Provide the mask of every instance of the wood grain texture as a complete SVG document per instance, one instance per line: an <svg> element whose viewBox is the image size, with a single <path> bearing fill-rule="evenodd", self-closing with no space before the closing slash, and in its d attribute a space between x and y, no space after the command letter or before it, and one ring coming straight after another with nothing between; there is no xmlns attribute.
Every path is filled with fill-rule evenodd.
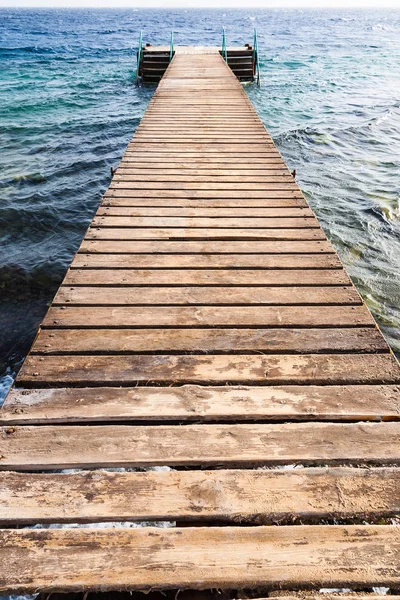
<svg viewBox="0 0 400 600"><path fill-rule="evenodd" d="M161 287L114 287L79 286L73 287L64 284L59 289L52 306L69 304L88 305L104 305L108 306L127 305L230 305L296 305L361 305L361 300L355 289L351 287L342 286L310 287L312 286L296 287L291 286L283 287L216 287L192 287L188 286L174 287L165 286Z"/></svg>
<svg viewBox="0 0 400 600"><path fill-rule="evenodd" d="M400 576L399 562L400 546L398 533L395 527L385 526L312 526L262 527L157 528L84 530L80 529L43 530L1 530L0 561L0 591L24 593L41 591L82 591L88 589L108 590L113 589L147 590L175 588L207 589L211 588L292 587L316 585L320 587L369 586L376 585L398 587Z"/></svg>
<svg viewBox="0 0 400 600"><path fill-rule="evenodd" d="M0 423L4 425L16 424L53 423L132 421L160 421L197 422L265 420L324 420L329 421L400 420L400 386L393 385L289 386L254 387L250 386L207 386L186 385L179 387L169 388L149 387L120 388L116 387L37 389L11 389L0 413Z"/></svg>
<svg viewBox="0 0 400 600"><path fill-rule="evenodd" d="M103 203L97 212L97 216L108 216L151 217L177 217L226 218L226 217L238 219L239 217L252 218L261 217L265 218L278 217L309 217L313 216L312 211L302 206L293 206L294 202L291 202L292 206L285 207L285 211L280 207L271 208L265 207L254 208L248 207L218 207L214 208L198 206L190 208L176 207L138 207L134 208L119 206L105 206Z"/></svg>
<svg viewBox="0 0 400 600"><path fill-rule="evenodd" d="M164 190L174 189L181 190L235 190L239 191L256 190L260 191L267 190L277 190L296 189L297 185L293 180L278 182L263 182L257 183L236 181L234 182L217 181L205 182L195 182L191 181L185 182L173 182L163 181L159 182L153 181L127 181L129 180L120 181L113 179L110 185L110 189L134 189L139 190L143 189Z"/></svg>
<svg viewBox="0 0 400 600"><path fill-rule="evenodd" d="M177 210L193 212L193 209L200 209L201 213L206 212L217 211L225 214L236 212L240 213L245 212L250 216L257 211L257 214L261 214L267 210L271 211L277 208L284 208L288 210L300 208L306 209L307 205L304 199L289 195L287 197L267 198L217 198L197 197L191 198L158 196L132 196L128 193L121 192L121 193L110 195L106 193L100 206L101 208L110 207L120 207L140 210L144 212L159 210L168 210L169 212Z"/></svg>
<svg viewBox="0 0 400 600"><path fill-rule="evenodd" d="M291 255L237 254L222 255L214 254L205 254L201 255L193 254L156 255L152 254L102 254L98 253L88 254L81 253L76 255L71 265L72 268L144 269L168 268L181 269L245 268L272 269L343 269L337 256L333 254L313 254Z"/></svg>
<svg viewBox="0 0 400 600"><path fill-rule="evenodd" d="M295 471L271 471L239 470L121 473L91 471L72 474L44 474L9 472L0 472L0 522L4 527L9 523L80 523L102 521L184 520L207 521L220 520L230 522L260 524L292 519L295 514L300 521L333 518L375 518L394 515L400 510L400 479L398 469L392 468L359 469L355 468L308 468Z"/></svg>
<svg viewBox="0 0 400 600"><path fill-rule="evenodd" d="M211 218L198 216L194 217L133 217L123 216L119 217L107 216L95 216L92 222L92 227L114 227L119 228L124 227L128 228L132 227L167 228L222 228L226 229L231 228L271 229L310 228L319 228L319 225L315 217L295 217L269 218L268 217L252 218L243 217L239 219L235 217Z"/></svg>
<svg viewBox="0 0 400 600"><path fill-rule="evenodd" d="M133 385L139 382L146 384L155 383L170 384L197 383L201 384L252 383L260 385L300 384L305 385L376 384L400 384L400 367L392 355L386 354L378 355L364 354L342 355L335 354L315 355L277 355L269 356L247 355L170 356L153 354L130 356L121 355L91 356L28 356L20 372L18 380L19 384L31 387L57 385Z"/></svg>
<svg viewBox="0 0 400 600"><path fill-rule="evenodd" d="M279 229L235 228L203 228L199 227L195 228L150 228L128 227L124 228L110 227L90 227L86 235L86 239L123 240L176 240L195 239L202 240L206 239L219 240L305 240L326 240L325 236L321 229L315 228L283 228Z"/></svg>
<svg viewBox="0 0 400 600"><path fill-rule="evenodd" d="M358 306L331 306L327 307L309 306L264 307L254 306L232 307L228 310L224 307L152 307L148 306L140 307L78 307L70 306L50 308L42 323L43 327L105 327L155 327L159 326L174 327L198 327L202 328L223 326L231 327L346 327L375 326L373 319L364 305Z"/></svg>
<svg viewBox="0 0 400 600"><path fill-rule="evenodd" d="M160 270L122 269L71 269L67 274L64 280L63 285L102 285L109 286L128 285L147 286L151 285L178 286L244 286L248 288L255 285L274 286L327 286L350 285L350 281L344 269L331 270L315 269L258 270L246 269L164 269Z"/></svg>
<svg viewBox="0 0 400 600"><path fill-rule="evenodd" d="M44 470L76 468L146 467L157 466L231 466L254 467L290 464L343 464L347 463L394 464L400 460L400 448L398 442L400 431L400 422L374 423L314 423L255 424L154 425L93 425L77 426L73 425L19 426L0 428L0 470Z"/></svg>
<svg viewBox="0 0 400 600"><path fill-rule="evenodd" d="M325 328L283 329L217 329L163 329L159 328L147 329L42 329L32 348L32 353L53 354L82 354L151 353L184 354L188 353L259 354L290 353L297 354L345 352L350 353L389 352L386 342L376 328L356 328L348 329L336 327L329 329Z"/></svg>
<svg viewBox="0 0 400 600"><path fill-rule="evenodd" d="M327 240L307 241L254 241L250 240L242 241L178 241L161 240L157 241L140 241L102 240L96 241L84 239L78 252L87 253L97 253L144 254L148 253L155 254L201 254L205 255L214 254L286 254L334 254L333 248Z"/></svg>

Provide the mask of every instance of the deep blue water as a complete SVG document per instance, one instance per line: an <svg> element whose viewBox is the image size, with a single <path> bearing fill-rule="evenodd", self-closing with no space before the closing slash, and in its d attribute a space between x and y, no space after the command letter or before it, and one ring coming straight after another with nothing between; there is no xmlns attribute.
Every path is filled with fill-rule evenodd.
<svg viewBox="0 0 400 600"><path fill-rule="evenodd" d="M28 350L44 312L58 286L109 181L110 166L116 166L151 97L153 88L136 88L134 82L136 49L141 28L146 42L167 44L171 30L175 31L175 44L220 45L222 27L226 27L229 45L252 42L253 27L257 26L261 57L262 89L248 84L246 90L290 167L297 169L297 179L393 349L400 350L400 296L399 273L400 251L400 11L222 10L5 10L0 10L0 139L2 155L0 166L0 333L0 372L5 389Z"/></svg>

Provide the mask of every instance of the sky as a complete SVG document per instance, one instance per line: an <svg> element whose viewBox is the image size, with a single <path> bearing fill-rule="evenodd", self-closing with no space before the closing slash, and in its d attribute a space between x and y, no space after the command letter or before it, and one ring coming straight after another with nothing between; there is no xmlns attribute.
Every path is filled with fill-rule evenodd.
<svg viewBox="0 0 400 600"><path fill-rule="evenodd" d="M37 7L56 8L73 7L80 8L84 7L103 8L107 7L138 8L142 7L147 8L171 7L182 8L207 8L212 7L243 8L243 0L0 0L0 7ZM309 7L316 8L388 8L400 9L400 0L246 0L246 8L305 8Z"/></svg>

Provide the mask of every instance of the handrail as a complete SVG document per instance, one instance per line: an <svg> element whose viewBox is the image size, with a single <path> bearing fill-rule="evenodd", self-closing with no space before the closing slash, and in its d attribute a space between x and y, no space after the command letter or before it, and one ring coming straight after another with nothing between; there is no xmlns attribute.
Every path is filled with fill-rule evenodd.
<svg viewBox="0 0 400 600"><path fill-rule="evenodd" d="M173 31L171 31L170 40L170 63L172 59L174 54L174 35Z"/></svg>
<svg viewBox="0 0 400 600"><path fill-rule="evenodd" d="M254 30L253 51L253 65L255 61L256 67L256 78L257 84L260 88L261 83L260 78L260 70L259 59L258 42L257 31L255 27Z"/></svg>
<svg viewBox="0 0 400 600"><path fill-rule="evenodd" d="M227 54L226 37L225 30L223 27L222 32L222 54L225 61L226 62L228 62L227 58Z"/></svg>
<svg viewBox="0 0 400 600"><path fill-rule="evenodd" d="M137 53L137 60L136 81L136 85L138 85L140 68L142 58L143 50L143 33L144 32L140 31L139 42L139 47Z"/></svg>

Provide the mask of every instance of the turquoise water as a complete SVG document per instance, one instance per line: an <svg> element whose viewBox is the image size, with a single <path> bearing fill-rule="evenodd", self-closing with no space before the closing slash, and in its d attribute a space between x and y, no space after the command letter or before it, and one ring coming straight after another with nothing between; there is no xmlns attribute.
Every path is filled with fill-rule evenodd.
<svg viewBox="0 0 400 600"><path fill-rule="evenodd" d="M399 273L400 249L400 11L347 11L245 10L241 11L99 10L0 10L0 134L2 153L0 168L0 329L0 372L4 390L9 386L32 341L40 321L71 260L109 182L110 166L116 166L152 95L153 88L136 88L134 82L136 49L140 28L149 42L168 44L170 30L175 30L175 44L220 45L221 29L225 25L229 45L251 42L254 25L258 28L263 88L247 85L247 92L291 168L296 168L298 181L392 347L400 352L400 296Z"/></svg>

